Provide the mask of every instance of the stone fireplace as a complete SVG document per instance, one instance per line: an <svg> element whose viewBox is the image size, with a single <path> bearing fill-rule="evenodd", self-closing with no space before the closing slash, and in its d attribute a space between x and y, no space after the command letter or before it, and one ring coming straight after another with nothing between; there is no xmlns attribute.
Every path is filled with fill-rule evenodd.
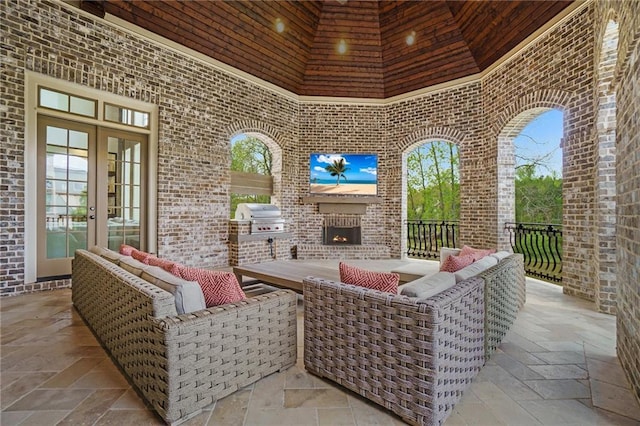
<svg viewBox="0 0 640 426"><path fill-rule="evenodd" d="M324 217L323 234L323 245L361 245L361 220L360 216L348 215L328 215Z"/></svg>

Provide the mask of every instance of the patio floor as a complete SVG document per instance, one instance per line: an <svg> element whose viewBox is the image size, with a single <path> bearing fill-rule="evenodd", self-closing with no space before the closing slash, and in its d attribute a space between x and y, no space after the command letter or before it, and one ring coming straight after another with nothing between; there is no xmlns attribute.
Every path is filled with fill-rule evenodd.
<svg viewBox="0 0 640 426"><path fill-rule="evenodd" d="M633 396L615 353L615 317L597 313L590 302L564 295L559 287L528 278L527 285L527 302L515 324L498 351L485 366L445 425L640 425L640 408ZM133 391L71 306L71 290L65 289L1 299L1 425L108 424L129 425L162 424ZM400 419L347 391L306 373L302 361L302 301L300 301L298 330L299 354L298 364L285 372L272 375L216 403L184 425L404 425Z"/></svg>

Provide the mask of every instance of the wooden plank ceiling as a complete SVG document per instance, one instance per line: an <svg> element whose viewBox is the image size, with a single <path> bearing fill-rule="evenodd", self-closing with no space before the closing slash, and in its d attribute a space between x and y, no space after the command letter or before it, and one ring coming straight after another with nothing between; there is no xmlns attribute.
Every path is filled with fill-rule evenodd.
<svg viewBox="0 0 640 426"><path fill-rule="evenodd" d="M101 1L81 2L81 8L99 14L102 10L299 95L374 98L387 98L483 71L573 2L568 0L554 1L390 1L331 0L321 1L183 1L107 0ZM284 25L284 32L276 31L277 19ZM345 53L338 52L339 41L344 40ZM416 42L409 45L405 39L412 33Z"/></svg>

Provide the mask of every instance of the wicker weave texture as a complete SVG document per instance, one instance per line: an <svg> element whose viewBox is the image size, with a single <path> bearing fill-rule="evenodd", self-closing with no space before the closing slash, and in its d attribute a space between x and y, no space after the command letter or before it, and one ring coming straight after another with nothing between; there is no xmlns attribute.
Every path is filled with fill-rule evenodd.
<svg viewBox="0 0 640 426"><path fill-rule="evenodd" d="M282 290L254 297L242 302L208 309L185 315L176 315L173 296L92 253L78 250L73 262L72 283L72 298L74 305L99 340L133 385L167 423L177 424L190 418L215 401L274 372L285 369L295 364L297 355L296 320L296 295L292 291Z"/></svg>
<svg viewBox="0 0 640 426"><path fill-rule="evenodd" d="M487 359L493 354L513 324L519 311L525 303L526 295L525 275L522 255L514 254L504 259L494 266L479 275L485 281L485 305L486 309L485 332L485 352Z"/></svg>
<svg viewBox="0 0 640 426"><path fill-rule="evenodd" d="M442 424L484 363L484 302L483 281L478 278L471 278L442 293L422 301L401 296L316 278L304 279L304 360L306 369L310 372L333 381L394 412L409 423L424 425Z"/></svg>

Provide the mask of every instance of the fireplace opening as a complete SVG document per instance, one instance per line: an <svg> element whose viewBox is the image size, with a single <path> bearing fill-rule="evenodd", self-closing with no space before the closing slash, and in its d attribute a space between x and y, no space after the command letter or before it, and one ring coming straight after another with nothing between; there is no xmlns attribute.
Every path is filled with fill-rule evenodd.
<svg viewBox="0 0 640 426"><path fill-rule="evenodd" d="M361 232L360 217L346 216L329 216L325 218L323 230L323 244L328 245L361 245Z"/></svg>

